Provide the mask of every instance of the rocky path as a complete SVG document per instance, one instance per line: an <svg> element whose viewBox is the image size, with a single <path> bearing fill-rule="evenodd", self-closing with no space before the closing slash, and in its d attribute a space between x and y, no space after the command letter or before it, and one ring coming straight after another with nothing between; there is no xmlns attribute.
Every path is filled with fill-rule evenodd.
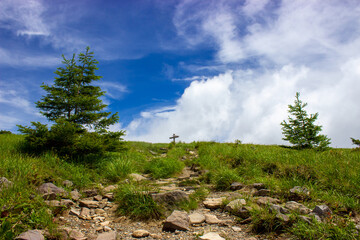
<svg viewBox="0 0 360 240"><path fill-rule="evenodd" d="M119 216L116 212L118 206L113 200L113 191L119 186L115 185L85 190L80 193L75 189L69 195L62 189L48 182L39 187L39 190L56 216L55 220L59 225L57 238L44 231L31 230L22 234L16 239L23 239L42 240L45 236L49 239L98 240L133 239L167 239L171 240L192 239L206 239L210 240L233 239L255 240L260 239L290 239L289 235L255 235L250 228L251 219L250 212L253 207L267 207L277 213L276 217L285 222L289 221L288 212L297 211L305 221L312 221L309 215L313 215L319 221L331 215L331 210L325 205L318 206L312 211L300 203L294 201L282 202L278 199L269 197L271 191L261 183L256 183L246 186L240 183L233 183L229 192L210 192L206 199L200 203L198 208L189 212L175 210L167 214L167 218L162 220L140 221L134 221L125 216ZM160 190L152 195L153 199L164 204L183 200L201 186L197 185L187 186L184 182L196 182L200 174L197 170L186 167L181 175L176 178L163 179L147 182L155 186ZM309 194L306 188L296 187L290 190L293 194L305 195ZM149 181L146 177L136 174L130 175L134 181ZM71 188L71 182L65 180L63 184ZM62 200L55 200L62 196ZM238 217L243 220L239 222Z"/></svg>

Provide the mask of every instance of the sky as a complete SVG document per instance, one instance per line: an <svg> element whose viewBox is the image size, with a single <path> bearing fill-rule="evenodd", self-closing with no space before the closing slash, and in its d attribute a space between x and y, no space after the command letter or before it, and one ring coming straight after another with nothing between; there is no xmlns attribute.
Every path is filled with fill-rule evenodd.
<svg viewBox="0 0 360 240"><path fill-rule="evenodd" d="M99 63L97 74L103 78L95 84L107 92L103 100L108 106L107 111L118 112L121 121L110 130L126 130L125 140L156 142L170 142L169 137L174 133L180 136L178 140L186 142L201 141L233 142L240 139L243 143L266 144L284 144L280 123L288 117L288 105L294 102L296 92L300 92L300 99L308 104L306 112L320 114L316 124L324 126L322 133L331 138L332 147L354 147L349 137L360 138L360 0L217 0L75 0L0 0L0 129L17 132L16 124L29 125L32 120L48 123L34 104L46 93L40 88L41 83L53 84L55 70L62 65L62 55L68 58L85 50L86 46L90 47Z"/></svg>

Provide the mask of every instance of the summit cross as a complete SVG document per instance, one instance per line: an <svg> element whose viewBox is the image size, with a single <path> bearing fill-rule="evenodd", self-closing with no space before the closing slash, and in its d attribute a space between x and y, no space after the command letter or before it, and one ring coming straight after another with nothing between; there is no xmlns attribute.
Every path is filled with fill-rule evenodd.
<svg viewBox="0 0 360 240"><path fill-rule="evenodd" d="M172 137L169 137L169 139L173 139L173 143L175 144L175 139L179 137L180 136L178 136L174 134L173 135Z"/></svg>

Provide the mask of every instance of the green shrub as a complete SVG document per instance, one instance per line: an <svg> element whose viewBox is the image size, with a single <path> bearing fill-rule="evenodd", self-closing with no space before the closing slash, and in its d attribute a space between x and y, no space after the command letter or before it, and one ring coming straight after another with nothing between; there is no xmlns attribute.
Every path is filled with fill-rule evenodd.
<svg viewBox="0 0 360 240"><path fill-rule="evenodd" d="M12 134L12 132L7 130L0 130L0 134Z"/></svg>
<svg viewBox="0 0 360 240"><path fill-rule="evenodd" d="M240 178L236 171L232 169L227 168L223 168L221 169L215 173L213 182L214 180L215 188L218 190L228 190L233 182L239 181Z"/></svg>
<svg viewBox="0 0 360 240"><path fill-rule="evenodd" d="M160 178L167 178L172 176L177 173L181 172L185 164L176 159L170 158L154 158L150 162L149 161L145 167L145 171L146 173L150 173L153 177L157 179Z"/></svg>
<svg viewBox="0 0 360 240"><path fill-rule="evenodd" d="M122 186L117 191L115 197L116 201L120 204L117 210L119 214L128 216L133 219L142 220L159 219L162 215L161 207L155 202L149 193L149 189L145 187L141 186L137 186L132 184L127 184Z"/></svg>
<svg viewBox="0 0 360 240"><path fill-rule="evenodd" d="M292 218L289 222L285 222L280 219L276 216L278 214L275 212L270 212L268 208L263 208L259 209L254 209L251 213L252 224L251 224L253 232L260 233L281 232L288 228L293 222Z"/></svg>

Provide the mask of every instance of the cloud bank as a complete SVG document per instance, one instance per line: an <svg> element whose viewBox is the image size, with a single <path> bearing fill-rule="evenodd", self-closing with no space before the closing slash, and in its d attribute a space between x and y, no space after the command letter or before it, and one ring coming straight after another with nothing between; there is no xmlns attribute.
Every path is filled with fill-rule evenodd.
<svg viewBox="0 0 360 240"><path fill-rule="evenodd" d="M236 1L210 1L203 4L196 1L183 1L177 7L173 20L179 35L191 49L202 44L212 44L217 50L214 56L214 67L221 66L226 69L222 74L201 80L194 80L177 101L175 106L171 106L171 111L156 110L146 111L127 126L128 140L139 140L157 142L166 142L172 133L180 134L180 140L185 141L207 140L228 141L239 139L245 142L264 144L283 144L280 123L287 118L287 105L293 103L296 91L301 92L301 99L309 104L307 109L308 113L319 112L319 119L317 123L323 125L323 132L332 138L332 147L351 147L350 137L360 138L360 109L357 101L360 90L360 30L360 4L355 1L283 1L279 3L272 1L246 1L242 6ZM194 77L198 75L194 68Z"/></svg>

